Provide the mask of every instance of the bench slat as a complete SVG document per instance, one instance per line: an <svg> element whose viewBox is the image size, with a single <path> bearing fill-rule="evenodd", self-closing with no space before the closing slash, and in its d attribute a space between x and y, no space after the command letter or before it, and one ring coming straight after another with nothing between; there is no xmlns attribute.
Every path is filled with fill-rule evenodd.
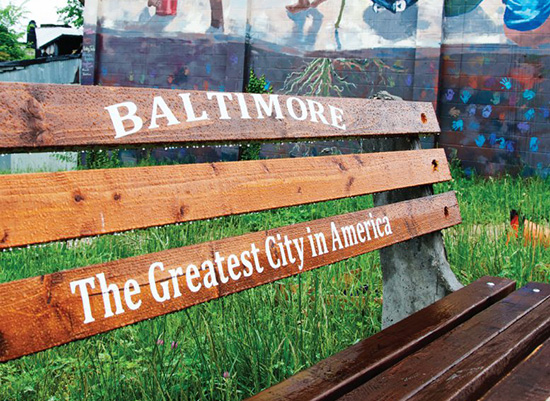
<svg viewBox="0 0 550 401"><path fill-rule="evenodd" d="M402 359L439 337L494 303L511 293L515 288L515 282L504 278L484 277L425 308L415 314L364 340L332 356L278 384L252 397L247 401L272 401L333 400L365 382ZM490 287L489 282L495 284Z"/></svg>
<svg viewBox="0 0 550 401"><path fill-rule="evenodd" d="M476 315L461 325L385 371L368 382L340 398L345 401L356 400L402 400L409 399L457 364L472 355L492 340L546 301L550 296L550 286L541 287L539 293L533 292L534 284L530 284Z"/></svg>
<svg viewBox="0 0 550 401"><path fill-rule="evenodd" d="M272 140L286 140L305 138L337 138L416 134L435 134L440 131L432 103L370 100L347 98L294 98L282 95L220 94L215 96L229 95L232 99L226 99L227 116L215 97L208 101L207 92L141 88L132 88L38 84L0 83L0 150L16 149L20 150L70 148L104 145L117 147L140 144L177 144L197 142L226 142ZM143 128L135 133L115 138L116 132L113 122L107 107L117 115L125 116L129 113L126 107L110 107L126 102L133 102ZM127 124L120 132L130 132L136 126L128 119L119 124ZM151 127L154 97L161 97L157 101L154 124L159 128ZM260 100L254 101L252 96L257 96L272 107L272 117ZM193 109L192 113L185 110L184 99L187 95ZM246 114L238 101L241 95L246 105ZM289 97L294 114L293 118L287 104ZM281 110L278 116L275 104L280 104ZM200 120L203 112L207 113L208 119ZM188 121L193 112L196 121ZM159 116L171 114L170 119ZM268 95L274 103L270 105Z"/></svg>
<svg viewBox="0 0 550 401"><path fill-rule="evenodd" d="M514 400L547 401L550 394L550 339L539 347L495 386L481 399L484 401L499 401L507 399Z"/></svg>
<svg viewBox="0 0 550 401"><path fill-rule="evenodd" d="M257 161L97 170L0 176L0 249L4 248L155 226L316 202L450 180L451 176L443 149L293 159L291 163L286 159L262 160Z"/></svg>
<svg viewBox="0 0 550 401"><path fill-rule="evenodd" d="M506 330L487 343L472 355L456 365L435 380L427 387L408 400L424 400L441 401L445 400L462 401L477 399L513 368L519 362L544 341L550 335L550 299L522 318ZM543 286L539 284L537 288Z"/></svg>
<svg viewBox="0 0 550 401"><path fill-rule="evenodd" d="M303 260L303 272L460 223L461 219L454 191L440 195L432 196L289 226L116 261L7 283L0 285L0 361L8 360L158 316L286 277L300 273L299 263ZM303 238L303 258L295 251L297 262L275 269L267 260L267 251L273 257L275 266L283 251L272 242L283 240L285 236L300 243ZM105 305L100 279L105 278L105 286L115 284L119 289L126 288L120 302L122 313L109 317L103 317L109 309ZM222 269L209 268L205 261L214 260L216 252L228 261L232 254L243 263L234 274L242 273L240 278L231 280L227 262L222 262ZM368 221L380 225L379 238L368 240L365 233L358 234L355 242L348 226L359 227ZM314 257L310 243L317 244L315 237L308 237L308 227L312 235L322 233L327 243L327 251ZM180 276L173 281L168 270L182 267L182 274L187 274L190 265L205 266L206 270L197 269L197 277L193 278L194 272L189 269L189 276ZM158 289L160 298L164 295L163 284L172 298L161 303L153 298L152 289ZM195 286L205 282L220 281L219 285L192 292L189 285ZM245 277L243 253L248 252L251 276ZM373 219L387 217L392 229L386 232L387 224L381 225ZM84 300L90 298L89 319L84 312ZM176 297L175 280L183 296ZM130 310L129 305L135 306L138 301L143 301L137 309ZM255 246L258 263L252 263ZM116 302L111 294L110 300L114 312ZM82 296L83 288L90 292L90 297ZM338 236L330 230L333 223ZM141 293L132 295L138 286ZM348 236L341 230L347 226ZM85 286L82 280L89 280L90 284ZM336 237L343 243L341 250ZM223 276L229 281L222 285ZM156 262L163 264L164 272ZM345 237L349 238L345 247Z"/></svg>

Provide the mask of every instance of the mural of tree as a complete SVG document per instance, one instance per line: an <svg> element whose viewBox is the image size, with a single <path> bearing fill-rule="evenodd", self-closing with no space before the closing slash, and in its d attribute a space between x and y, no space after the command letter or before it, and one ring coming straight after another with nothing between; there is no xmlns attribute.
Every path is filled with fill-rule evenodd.
<svg viewBox="0 0 550 401"><path fill-rule="evenodd" d="M353 82L349 82L348 77L344 76L342 71L349 70L353 70L363 72L366 74L374 74L369 81L375 84L391 87L395 85L391 77L390 72L400 72L404 70L400 67L388 65L378 58L367 59L363 60L351 59L340 59L316 58L301 71L291 73L286 79L284 85L283 89L285 93L299 95L330 96L342 96L344 92L353 90L356 86Z"/></svg>

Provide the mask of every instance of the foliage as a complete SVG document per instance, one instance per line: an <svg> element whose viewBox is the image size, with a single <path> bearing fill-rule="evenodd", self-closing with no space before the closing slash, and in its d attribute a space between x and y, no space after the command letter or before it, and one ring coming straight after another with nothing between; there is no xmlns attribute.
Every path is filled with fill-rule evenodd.
<svg viewBox="0 0 550 401"><path fill-rule="evenodd" d="M83 17L84 6L80 2L79 0L67 0L67 5L64 7L57 10L57 13L62 21L67 24L77 28L82 27L84 22Z"/></svg>
<svg viewBox="0 0 550 401"><path fill-rule="evenodd" d="M86 152L86 169L93 169L112 168L121 167L120 160L118 156L118 151L108 151L100 149L93 149ZM79 166L82 168L83 166Z"/></svg>
<svg viewBox="0 0 550 401"><path fill-rule="evenodd" d="M25 13L25 11L23 7L24 3L21 5L14 5L10 3L6 7L0 8L0 61L5 61L18 60L26 58L25 48L27 44L18 41L24 36L24 33L17 33L14 28Z"/></svg>
<svg viewBox="0 0 550 401"><path fill-rule="evenodd" d="M273 93L273 88L270 82L265 78L265 74L259 77L255 74L253 69L251 69L248 81L245 90L248 93L265 93L269 94Z"/></svg>
<svg viewBox="0 0 550 401"><path fill-rule="evenodd" d="M245 89L247 93L260 93L269 94L273 93L273 88L270 82L266 79L264 74L259 77L255 74L253 69L250 69L250 73L248 82ZM260 152L261 148L261 144L252 142L246 145L240 147L240 160L255 160L259 159Z"/></svg>

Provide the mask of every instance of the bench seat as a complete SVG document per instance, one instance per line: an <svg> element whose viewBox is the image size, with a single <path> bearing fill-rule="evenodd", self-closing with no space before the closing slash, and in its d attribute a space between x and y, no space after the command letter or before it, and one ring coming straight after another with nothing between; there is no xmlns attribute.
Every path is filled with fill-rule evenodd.
<svg viewBox="0 0 550 401"><path fill-rule="evenodd" d="M549 395L548 386L542 378L548 375L549 366L542 356L548 353L549 343L539 348L548 339L550 331L550 285L532 283L514 292L515 282L502 278L484 277L401 321L292 377L256 395L249 400L413 400L464 400L477 399L487 393L487 399L501 400L499 394L521 390L525 382L514 378L515 374L533 382L532 399L546 400ZM511 371L512 372L493 388L496 383ZM528 358L533 351L534 357Z"/></svg>

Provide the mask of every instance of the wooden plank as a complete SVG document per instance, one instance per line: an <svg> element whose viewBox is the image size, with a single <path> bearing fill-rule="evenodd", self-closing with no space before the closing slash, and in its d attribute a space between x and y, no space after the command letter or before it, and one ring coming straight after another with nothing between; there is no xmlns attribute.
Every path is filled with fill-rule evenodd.
<svg viewBox="0 0 550 401"><path fill-rule="evenodd" d="M544 344L540 346L515 368L509 374L490 390L482 399L484 401L499 401L507 399L514 400L547 401L550 396L550 340L547 339Z"/></svg>
<svg viewBox="0 0 550 401"><path fill-rule="evenodd" d="M308 222L136 257L7 283L0 285L0 361L8 360L175 311L194 305L365 253L386 246L460 223L460 216L455 194L451 192L444 194ZM114 290L109 292L108 285Z"/></svg>
<svg viewBox="0 0 550 401"><path fill-rule="evenodd" d="M366 194L414 185L422 185L451 179L444 150L433 150L292 159L292 164L286 159L264 160L258 161L97 170L0 176L0 249L16 246L127 230L295 205Z"/></svg>
<svg viewBox="0 0 550 401"><path fill-rule="evenodd" d="M419 349L512 292L515 288L515 282L504 278L484 277L378 333L330 357L284 381L252 397L247 401L272 401L333 400L343 395Z"/></svg>
<svg viewBox="0 0 550 401"><path fill-rule="evenodd" d="M429 344L361 386L358 387L341 398L343 400L408 400L454 366L475 353L494 338L542 304L550 297L550 286L543 287L539 293L533 292L533 285L529 284L476 315L450 332Z"/></svg>
<svg viewBox="0 0 550 401"><path fill-rule="evenodd" d="M534 349L550 336L550 299L547 299L544 303L520 319L506 330L487 343L473 354L450 369L408 400L424 400L441 401L445 400L462 401L477 399L486 392ZM540 283L537 287L543 286Z"/></svg>
<svg viewBox="0 0 550 401"><path fill-rule="evenodd" d="M430 103L385 101L348 98L293 97L289 96L207 92L158 89L38 84L0 83L0 150L15 149L30 150L38 148L71 148L99 145L119 147L140 144L170 144L196 142L283 140L303 138L338 138L363 136L396 135L415 133L429 134L440 132L433 107Z"/></svg>

